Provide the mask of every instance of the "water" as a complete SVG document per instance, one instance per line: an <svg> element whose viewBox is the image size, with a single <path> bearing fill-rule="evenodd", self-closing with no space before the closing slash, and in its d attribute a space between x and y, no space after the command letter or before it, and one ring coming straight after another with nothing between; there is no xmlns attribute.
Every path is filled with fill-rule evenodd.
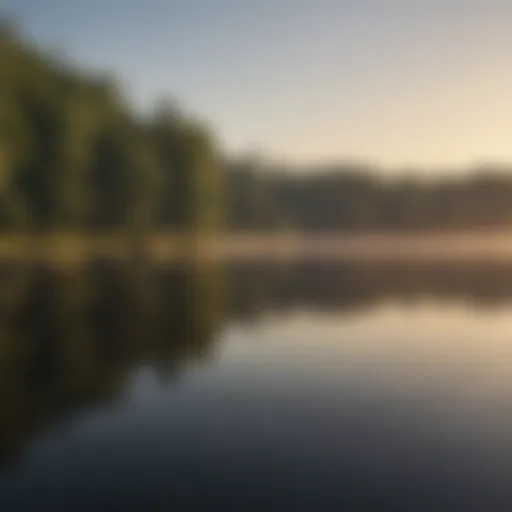
<svg viewBox="0 0 512 512"><path fill-rule="evenodd" d="M35 264L4 263L0 273L0 510L295 510L509 510L512 503L512 268L483 265L459 266L407 266L322 263L156 266L102 261L79 268L50 268Z"/></svg>

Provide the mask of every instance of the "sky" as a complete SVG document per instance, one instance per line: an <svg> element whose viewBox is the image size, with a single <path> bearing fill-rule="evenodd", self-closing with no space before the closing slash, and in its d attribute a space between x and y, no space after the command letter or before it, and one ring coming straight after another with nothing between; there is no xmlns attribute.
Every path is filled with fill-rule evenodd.
<svg viewBox="0 0 512 512"><path fill-rule="evenodd" d="M360 160L395 169L456 169L484 162L512 163L512 3L496 0L63 0L0 0L0 11L16 19L26 35L91 70L114 71L131 101L138 109L147 110L159 97L175 98L214 127L223 147L231 154L254 152L300 164L338 160Z"/></svg>

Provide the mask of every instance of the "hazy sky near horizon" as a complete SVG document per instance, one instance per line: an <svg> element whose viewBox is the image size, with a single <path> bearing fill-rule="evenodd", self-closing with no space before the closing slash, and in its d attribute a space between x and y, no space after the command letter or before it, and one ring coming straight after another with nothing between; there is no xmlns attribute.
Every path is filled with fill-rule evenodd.
<svg viewBox="0 0 512 512"><path fill-rule="evenodd" d="M156 98L167 95L178 98L185 106L208 120L215 128L226 150L235 153L248 150L305 163L318 160L361 159L389 166L459 166L482 161L512 162L512 3L495 0L85 0L0 0L0 11L14 17L27 35L50 47L58 48L79 64L101 70L114 70L123 80L129 96L143 109Z"/></svg>

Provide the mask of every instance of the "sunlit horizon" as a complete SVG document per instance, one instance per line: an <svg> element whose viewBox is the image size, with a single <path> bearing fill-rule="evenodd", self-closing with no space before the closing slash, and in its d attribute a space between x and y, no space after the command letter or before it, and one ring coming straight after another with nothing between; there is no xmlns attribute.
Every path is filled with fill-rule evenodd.
<svg viewBox="0 0 512 512"><path fill-rule="evenodd" d="M237 156L254 153L300 165L345 160L374 163L386 172L453 173L485 163L512 164L512 94L512 73L510 62L512 7L503 5L452 1L447 4L405 6L393 1L384 8L378 1L303 2L279 1L244 2L195 0L191 1L104 2L93 0L83 5L56 0L47 0L43 11L39 5L17 0L4 0L0 2L0 12L16 21L24 33L49 50L56 48L85 69L114 71L134 105L142 110L160 97L175 98L211 125L228 155Z"/></svg>

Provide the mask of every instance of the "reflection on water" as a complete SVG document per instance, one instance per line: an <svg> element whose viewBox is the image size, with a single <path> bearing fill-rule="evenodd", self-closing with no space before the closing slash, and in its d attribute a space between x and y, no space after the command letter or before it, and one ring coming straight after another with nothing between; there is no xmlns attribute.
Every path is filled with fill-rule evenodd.
<svg viewBox="0 0 512 512"><path fill-rule="evenodd" d="M200 263L172 266L96 261L79 268L55 268L33 263L5 262L0 271L0 510L48 509L151 510L219 505L244 509L286 505L357 510L507 510L512 503L512 491L508 489L512 463L512 267L476 265L458 267L373 265L310 262L218 265Z"/></svg>
<svg viewBox="0 0 512 512"><path fill-rule="evenodd" d="M211 342L210 337L218 327L221 295L208 268L195 273L188 269L151 269L98 262L80 270L58 269L41 266L6 267L2 270L0 323L1 335L0 404L2 415L0 422L0 464L5 465L14 462L27 437L50 421L84 406L118 398L131 372L143 364L151 363L161 377L171 380L187 360L207 355ZM208 287L215 287L216 295L211 296Z"/></svg>

